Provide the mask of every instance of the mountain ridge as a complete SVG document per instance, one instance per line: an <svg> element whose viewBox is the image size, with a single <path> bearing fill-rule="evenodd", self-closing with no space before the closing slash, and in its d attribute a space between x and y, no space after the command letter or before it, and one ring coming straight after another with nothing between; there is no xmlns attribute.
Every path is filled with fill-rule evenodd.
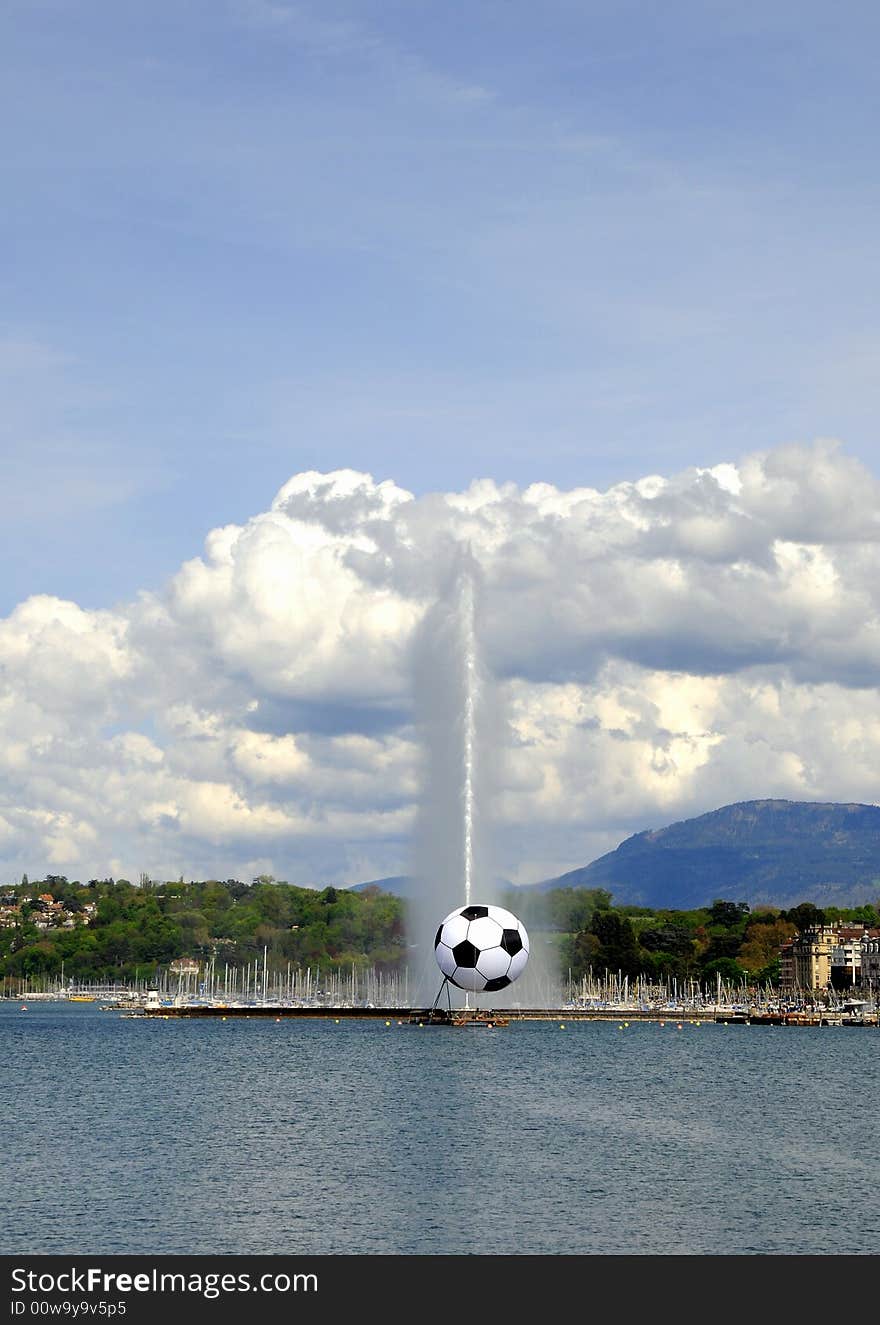
<svg viewBox="0 0 880 1325"><path fill-rule="evenodd" d="M684 909L705 905L718 898L786 907L808 900L824 906L861 904L880 895L880 806L859 803L811 802L764 799L733 803L695 817L632 835L614 849L587 865L530 886L542 891L560 887L604 888L611 892L615 905L638 905Z"/></svg>
<svg viewBox="0 0 880 1325"><path fill-rule="evenodd" d="M611 892L614 905L643 905L655 908L690 909L721 899L787 908L808 900L820 905L856 906L880 898L880 806L854 802L822 802L758 799L733 803L700 815L631 835L612 851L583 866L520 888L524 893L561 888L602 888ZM413 880L405 875L350 886L355 892L376 886L406 899L413 895Z"/></svg>

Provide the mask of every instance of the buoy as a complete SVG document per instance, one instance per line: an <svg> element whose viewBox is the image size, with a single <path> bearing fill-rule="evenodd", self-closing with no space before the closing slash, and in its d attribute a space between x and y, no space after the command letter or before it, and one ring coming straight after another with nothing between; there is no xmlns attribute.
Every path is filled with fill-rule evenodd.
<svg viewBox="0 0 880 1325"><path fill-rule="evenodd" d="M385 1023L386 1027L390 1027L391 1024L390 1021L386 1021Z"/></svg>
<svg viewBox="0 0 880 1325"><path fill-rule="evenodd" d="M335 1019L335 1024L339 1024L339 1019Z"/></svg>
<svg viewBox="0 0 880 1325"><path fill-rule="evenodd" d="M665 1027L665 1022L660 1020L659 1025L661 1028Z"/></svg>
<svg viewBox="0 0 880 1325"><path fill-rule="evenodd" d="M226 1016L224 1016L220 1019L224 1022L227 1020Z"/></svg>
<svg viewBox="0 0 880 1325"><path fill-rule="evenodd" d="M275 1020L276 1023L280 1023L281 1019L280 1017L276 1017Z"/></svg>
<svg viewBox="0 0 880 1325"><path fill-rule="evenodd" d="M27 1011L28 1009L26 1005L22 1005L20 1010L23 1011Z"/></svg>
<svg viewBox="0 0 880 1325"><path fill-rule="evenodd" d="M630 1023L628 1022L624 1022L624 1028L629 1028Z"/></svg>
<svg viewBox="0 0 880 1325"><path fill-rule="evenodd" d="M563 1023L560 1024L560 1029L565 1029L565 1024Z"/></svg>
<svg viewBox="0 0 880 1325"><path fill-rule="evenodd" d="M683 1029L683 1025L682 1024L678 1024L677 1027L678 1030L682 1030Z"/></svg>

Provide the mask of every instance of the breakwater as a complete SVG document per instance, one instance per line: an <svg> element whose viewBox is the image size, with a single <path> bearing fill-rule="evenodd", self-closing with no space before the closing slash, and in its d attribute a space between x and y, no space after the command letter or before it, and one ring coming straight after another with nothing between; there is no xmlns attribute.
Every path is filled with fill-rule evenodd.
<svg viewBox="0 0 880 1325"><path fill-rule="evenodd" d="M781 1026L786 1027L809 1026L878 1027L877 1015L854 1017L834 1011L781 1011L748 1013L718 1009L680 1009L676 1010L571 1008L498 1009L488 1012L457 1010L453 1017L443 1011L405 1007L331 1007L202 1005L194 1004L123 1011L122 1016L152 1019L246 1019L277 1021L292 1019L341 1021L346 1020L380 1020L389 1022L448 1025L471 1021L478 1023L484 1020L515 1022L537 1021L567 1023L590 1021L615 1022L626 1026L636 1023L657 1023L663 1026L712 1024Z"/></svg>

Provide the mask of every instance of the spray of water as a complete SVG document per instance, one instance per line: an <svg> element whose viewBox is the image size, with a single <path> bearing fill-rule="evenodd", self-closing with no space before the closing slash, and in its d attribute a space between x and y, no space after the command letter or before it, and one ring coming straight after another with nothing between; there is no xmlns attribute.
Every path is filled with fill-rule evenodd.
<svg viewBox="0 0 880 1325"><path fill-rule="evenodd" d="M470 905L472 898L474 855L474 806L477 682L474 585L473 572L467 567L462 577L460 604L461 640L463 659L463 788L464 878L465 904Z"/></svg>
<svg viewBox="0 0 880 1325"><path fill-rule="evenodd" d="M460 550L434 606L425 615L413 649L416 718L422 754L421 789L412 874L414 894L408 905L408 939L410 946L410 984L417 1005L431 1004L442 980L433 955L433 939L440 921L454 908L473 903L510 903L504 884L498 879L491 854L498 754L505 744L505 720L498 686L493 684L484 659L481 634L483 588L479 569L468 550ZM530 928L531 956L525 974L512 989L478 997L480 1005L508 1006L520 1000L523 1006L543 1006L559 1001L556 992L549 993L552 962L539 937ZM464 993L452 990L453 1004L469 1003Z"/></svg>
<svg viewBox="0 0 880 1325"><path fill-rule="evenodd" d="M419 1000L432 1002L440 980L433 954L433 938L440 920L457 906L489 899L485 886L492 875L487 854L491 792L491 752L498 746L493 731L493 716L479 636L480 575L468 551L460 550L434 605L425 615L414 649L414 685L420 748L423 756L414 866L415 894L409 906L411 982Z"/></svg>

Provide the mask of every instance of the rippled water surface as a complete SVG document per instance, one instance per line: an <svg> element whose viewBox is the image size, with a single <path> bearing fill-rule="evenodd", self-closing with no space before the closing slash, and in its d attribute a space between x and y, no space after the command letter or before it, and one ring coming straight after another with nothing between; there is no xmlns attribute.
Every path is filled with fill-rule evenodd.
<svg viewBox="0 0 880 1325"><path fill-rule="evenodd" d="M2 1128L6 1198L0 1205L0 1247L3 1253L195 1254L436 1253L874 1253L880 1239L880 1208L873 1162L876 1107L880 1093L880 1032L868 1029L629 1025L614 1023L522 1023L494 1031L422 1028L394 1023L126 1020L92 1005L20 1004L0 1003Z"/></svg>

